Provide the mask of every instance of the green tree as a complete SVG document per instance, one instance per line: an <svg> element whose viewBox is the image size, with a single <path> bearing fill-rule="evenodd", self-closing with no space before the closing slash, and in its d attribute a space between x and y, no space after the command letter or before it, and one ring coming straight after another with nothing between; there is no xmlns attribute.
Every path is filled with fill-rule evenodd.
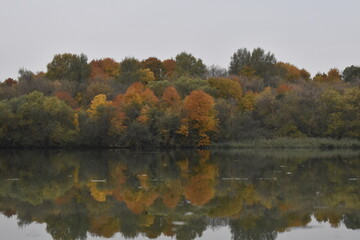
<svg viewBox="0 0 360 240"><path fill-rule="evenodd" d="M229 70L229 74L239 75L245 67L250 67L255 70L257 75L263 77L269 77L269 76L273 70L276 59L273 53L267 52L266 54L263 49L259 48L255 48L251 53L245 48L238 49L238 50L232 55Z"/></svg>
<svg viewBox="0 0 360 240"><path fill-rule="evenodd" d="M201 59L199 59L195 58L192 54L185 53L187 52L183 52L179 54L175 57L176 63L175 72L177 76L186 75L196 77L203 77L207 71L206 67L203 63Z"/></svg>
<svg viewBox="0 0 360 240"><path fill-rule="evenodd" d="M63 54L59 54L55 55L53 59L47 66L47 71L46 76L51 80L69 80L74 81L80 83L86 81L90 74L90 66L88 62L87 56L83 54L77 55L75 54L65 53Z"/></svg>
<svg viewBox="0 0 360 240"><path fill-rule="evenodd" d="M360 80L360 67L352 65L353 66L347 67L345 68L343 72L343 77L346 82L359 82Z"/></svg>
<svg viewBox="0 0 360 240"><path fill-rule="evenodd" d="M0 131L3 135L0 141L7 146L47 146L70 145L76 138L76 132L74 124L74 111L64 102L55 97L45 97L43 93L37 92L36 91L30 94L22 96L18 98L14 98L8 101L2 101L0 107L1 105L5 114L1 114L0 121L2 123Z"/></svg>
<svg viewBox="0 0 360 240"><path fill-rule="evenodd" d="M140 79L142 75L140 71L141 67L141 66L140 62L136 59L131 57L132 58L125 58L120 64L120 72L119 79L120 83L124 84L128 86L133 83L136 82L140 81Z"/></svg>

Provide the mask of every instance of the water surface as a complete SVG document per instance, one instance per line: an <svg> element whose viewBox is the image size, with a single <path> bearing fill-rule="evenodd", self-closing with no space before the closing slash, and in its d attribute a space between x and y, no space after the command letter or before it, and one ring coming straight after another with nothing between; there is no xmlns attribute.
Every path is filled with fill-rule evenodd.
<svg viewBox="0 0 360 240"><path fill-rule="evenodd" d="M180 239L345 239L359 239L360 232L360 152L348 150L344 151L287 150L171 151L167 152L155 151L90 150L78 151L53 150L49 151L32 150L0 151L0 239Z"/></svg>

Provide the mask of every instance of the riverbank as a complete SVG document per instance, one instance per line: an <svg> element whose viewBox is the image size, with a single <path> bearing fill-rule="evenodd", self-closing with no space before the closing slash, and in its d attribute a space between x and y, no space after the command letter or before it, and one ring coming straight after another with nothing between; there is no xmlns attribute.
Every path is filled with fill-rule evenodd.
<svg viewBox="0 0 360 240"><path fill-rule="evenodd" d="M240 141L233 141L218 143L213 143L211 148L226 148L224 149L233 148L313 148L326 149L345 148L360 149L360 140L354 139L343 139L321 138L296 138L280 137L278 138L266 139L264 138L248 140Z"/></svg>
<svg viewBox="0 0 360 240"><path fill-rule="evenodd" d="M321 138L299 138L280 137L269 139L262 138L239 141L218 142L220 143L213 142L210 146L202 147L199 149L210 149L208 150L217 149L267 149L271 148L284 149L298 148L319 149L360 149L360 140L356 139L343 139ZM77 149L81 150L92 149L149 149L168 150L193 149L200 148L197 146L179 146L181 145L163 147L146 145L130 147L118 146L101 146L79 145L73 144L75 145L70 145L58 146L54 145L50 146L0 146L0 149Z"/></svg>

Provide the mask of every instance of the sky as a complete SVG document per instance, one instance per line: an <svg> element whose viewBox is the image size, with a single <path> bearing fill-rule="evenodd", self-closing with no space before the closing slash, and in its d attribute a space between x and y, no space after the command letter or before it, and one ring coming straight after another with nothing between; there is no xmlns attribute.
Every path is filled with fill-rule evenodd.
<svg viewBox="0 0 360 240"><path fill-rule="evenodd" d="M335 67L341 70L350 65L360 65L360 0L354 0L233 0L72 0L0 0L0 82L9 77L17 78L19 69L24 68L34 72L46 71L46 66L52 59L55 54L64 53L86 54L90 60L108 57L120 61L126 57L134 57L142 60L154 55L160 59L174 58L178 53L185 51L201 59L208 66L213 64L228 68L233 53L240 48L252 49L258 47L275 54L278 61L289 62L314 74L318 72L326 72L331 68Z"/></svg>

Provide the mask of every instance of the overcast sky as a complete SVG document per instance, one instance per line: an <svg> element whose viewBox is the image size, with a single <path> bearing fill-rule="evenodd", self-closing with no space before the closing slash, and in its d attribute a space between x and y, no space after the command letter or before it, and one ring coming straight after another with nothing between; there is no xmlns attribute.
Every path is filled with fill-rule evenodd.
<svg viewBox="0 0 360 240"><path fill-rule="evenodd" d="M249 49L260 47L275 54L277 60L291 63L300 68L305 68L313 74L319 71L326 72L334 66L342 70L347 66L360 64L360 0L354 0L237 0L101 0L0 0L0 81L4 80L8 77L16 78L19 68L23 67L34 72L46 70L46 64L50 62L56 53L85 53L89 60L110 57L120 62L126 55L142 59L153 56L163 59L174 57L183 50L201 59L208 65L213 64L228 67L231 55L238 49L245 47Z"/></svg>

